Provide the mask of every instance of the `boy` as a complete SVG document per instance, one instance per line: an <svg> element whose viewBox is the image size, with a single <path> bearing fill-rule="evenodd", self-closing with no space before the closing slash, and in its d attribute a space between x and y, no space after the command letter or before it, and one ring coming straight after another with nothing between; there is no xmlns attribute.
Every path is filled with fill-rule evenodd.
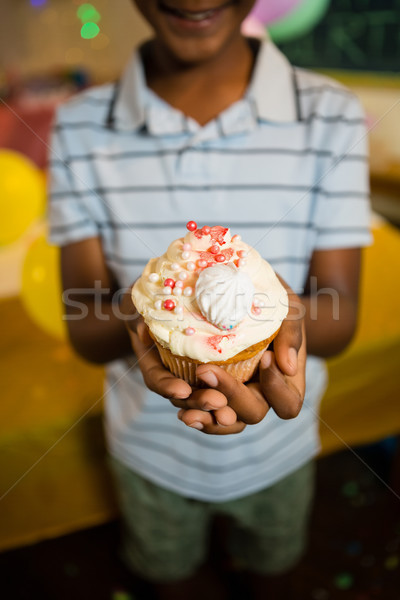
<svg viewBox="0 0 400 600"><path fill-rule="evenodd" d="M292 67L272 43L247 40L240 35L240 25L253 6L253 0L136 0L136 6L154 29L154 38L138 50L118 84L90 90L61 109L54 132L50 216L52 241L62 246L62 272L70 337L79 353L90 360L107 363L106 431L126 527L125 558L131 568L157 585L160 597L194 597L194 577L205 556L210 520L218 513L229 519L228 546L233 557L252 575L255 597L265 597L272 576L285 573L297 562L304 549L306 524L312 495L312 459L318 451L317 406L326 382L322 358L341 351L351 339L356 324L360 248L369 242L367 197L368 187L364 119L357 101L349 92L330 80ZM189 218L201 224L224 224L257 249L301 297L291 294L291 313L275 342L262 358L258 383L240 385L217 367L201 366L197 372L209 388L197 392L165 371L125 293L119 312L113 300L115 291L131 286L150 257L161 255L172 240L182 236ZM307 392L304 405L305 340L301 330L304 323L307 337ZM127 313L134 312L127 329L125 322Z"/></svg>

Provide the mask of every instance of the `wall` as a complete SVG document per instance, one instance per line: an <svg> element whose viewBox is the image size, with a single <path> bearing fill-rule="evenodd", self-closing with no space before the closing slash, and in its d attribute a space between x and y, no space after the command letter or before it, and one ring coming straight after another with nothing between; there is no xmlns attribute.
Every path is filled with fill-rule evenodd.
<svg viewBox="0 0 400 600"><path fill-rule="evenodd" d="M48 0L42 8L33 8L28 0L0 0L0 67L24 75L35 73L47 72L52 69L67 65L73 67L85 65L95 77L96 81L101 81L115 78L126 61L136 43L149 35L150 31L134 7L132 0L92 0L92 4L96 7L102 17L99 24L102 31L97 38L90 40L83 40L80 35L80 22L75 13L82 0Z"/></svg>

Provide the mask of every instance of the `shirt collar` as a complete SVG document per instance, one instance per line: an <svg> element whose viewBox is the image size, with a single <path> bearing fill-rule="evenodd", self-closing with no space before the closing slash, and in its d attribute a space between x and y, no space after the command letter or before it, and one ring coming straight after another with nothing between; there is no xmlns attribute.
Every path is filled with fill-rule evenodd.
<svg viewBox="0 0 400 600"><path fill-rule="evenodd" d="M253 129L257 120L278 123L290 123L300 120L298 94L294 69L286 58L270 40L263 40L260 45L252 78L244 98L236 104L242 111L239 128L238 120L232 117L231 106L220 115L222 134L227 135L248 128ZM121 131L131 131L146 126L152 134L159 135L183 133L196 129L196 124L153 93L147 86L140 49L137 49L127 66L115 90L108 113L107 125Z"/></svg>

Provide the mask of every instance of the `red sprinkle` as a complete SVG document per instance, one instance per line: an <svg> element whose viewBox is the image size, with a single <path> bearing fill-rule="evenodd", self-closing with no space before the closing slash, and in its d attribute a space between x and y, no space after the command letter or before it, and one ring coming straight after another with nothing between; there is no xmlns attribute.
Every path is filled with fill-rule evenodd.
<svg viewBox="0 0 400 600"><path fill-rule="evenodd" d="M169 287L172 289L175 287L175 281L171 278L169 278L164 281L164 286Z"/></svg>
<svg viewBox="0 0 400 600"><path fill-rule="evenodd" d="M253 314L257 315L257 316L261 315L261 311L262 312L260 307L253 306L252 309Z"/></svg>
<svg viewBox="0 0 400 600"><path fill-rule="evenodd" d="M197 223L193 221L189 221L186 226L189 231L193 232L197 230Z"/></svg>
<svg viewBox="0 0 400 600"><path fill-rule="evenodd" d="M169 310L167 311L172 311L175 307L176 306L173 300L169 299L168 299L164 301L163 305L164 309Z"/></svg>
<svg viewBox="0 0 400 600"><path fill-rule="evenodd" d="M203 234L206 235L210 234L211 231L211 227L207 226L203 226L202 231Z"/></svg>
<svg viewBox="0 0 400 600"><path fill-rule="evenodd" d="M223 245L225 242L225 236L228 231L228 228L225 228L221 226L213 226L210 231L211 237L214 241L220 245Z"/></svg>
<svg viewBox="0 0 400 600"><path fill-rule="evenodd" d="M217 244L216 244L212 246L211 246L209 250L211 253L212 254L218 254L219 250L219 248Z"/></svg>
<svg viewBox="0 0 400 600"><path fill-rule="evenodd" d="M225 337L227 339L234 336L231 334L229 335L220 335L210 336L207 340L208 345L209 345L215 350L219 353L222 353L222 350L219 345Z"/></svg>
<svg viewBox="0 0 400 600"><path fill-rule="evenodd" d="M206 262L208 267L213 266L216 262L216 256L209 251L201 251L200 254L200 260L204 261ZM233 256L234 252L232 248L229 248L225 250L222 250L219 254L223 255L226 261L230 261Z"/></svg>
<svg viewBox="0 0 400 600"><path fill-rule="evenodd" d="M222 254L218 254L215 256L215 260L220 263L225 262L225 256Z"/></svg>

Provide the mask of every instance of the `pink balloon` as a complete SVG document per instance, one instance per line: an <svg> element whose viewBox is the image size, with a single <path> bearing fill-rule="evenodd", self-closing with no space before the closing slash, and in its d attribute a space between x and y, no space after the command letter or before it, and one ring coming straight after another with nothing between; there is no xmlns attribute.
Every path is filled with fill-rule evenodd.
<svg viewBox="0 0 400 600"><path fill-rule="evenodd" d="M266 33L265 25L251 15L246 18L242 24L241 31L244 36L248 37L252 37L261 39L265 37Z"/></svg>
<svg viewBox="0 0 400 600"><path fill-rule="evenodd" d="M285 16L293 10L300 4L302 0L258 0L251 14L251 16L264 24L268 24L278 20Z"/></svg>

